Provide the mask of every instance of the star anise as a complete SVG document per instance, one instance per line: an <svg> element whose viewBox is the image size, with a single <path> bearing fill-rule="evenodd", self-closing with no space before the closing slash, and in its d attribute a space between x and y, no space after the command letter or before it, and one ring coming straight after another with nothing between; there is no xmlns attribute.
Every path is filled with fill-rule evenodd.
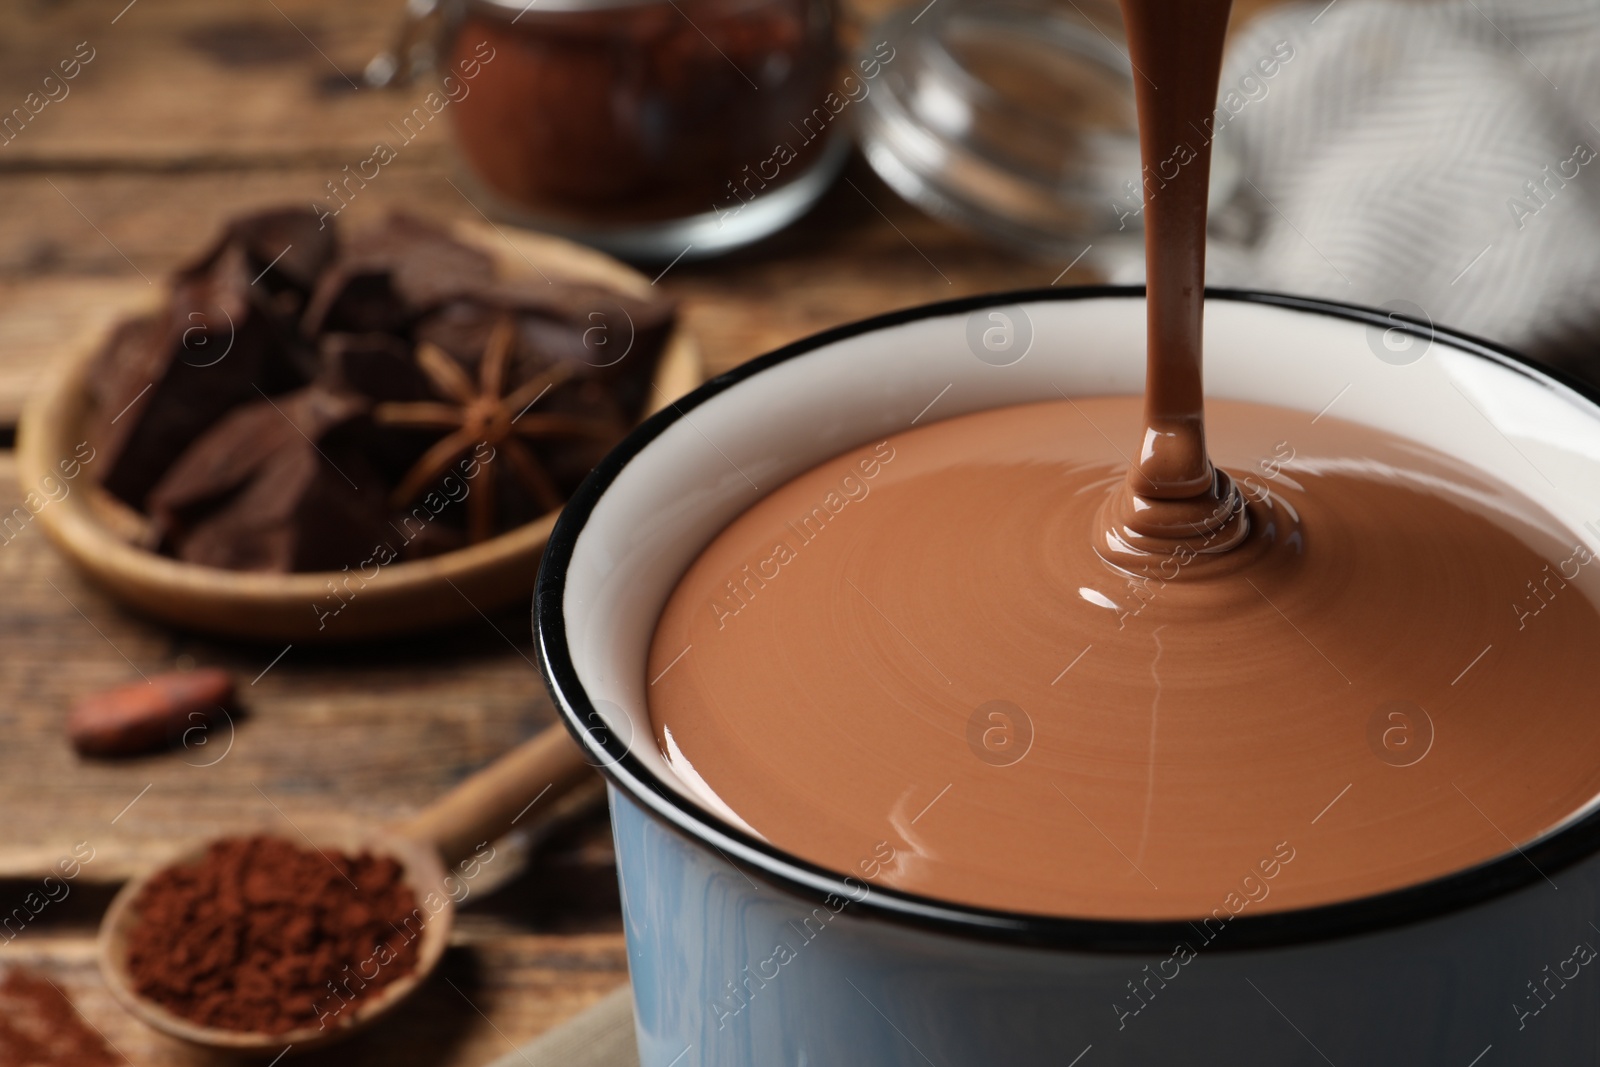
<svg viewBox="0 0 1600 1067"><path fill-rule="evenodd" d="M622 431L614 421L554 413L529 413L536 403L579 372L571 361L559 362L506 393L507 377L516 337L515 318L505 315L494 327L482 357L476 384L457 361L432 342L419 343L415 359L442 401L378 403L372 415L377 423L385 426L446 431L403 477L391 496L391 505L402 509L437 482L463 454L483 443L493 447L492 457L485 461L467 498L468 539L475 543L495 535L496 482L502 456L513 475L547 511L561 507L563 500L553 478L522 439L580 438L610 441Z"/></svg>

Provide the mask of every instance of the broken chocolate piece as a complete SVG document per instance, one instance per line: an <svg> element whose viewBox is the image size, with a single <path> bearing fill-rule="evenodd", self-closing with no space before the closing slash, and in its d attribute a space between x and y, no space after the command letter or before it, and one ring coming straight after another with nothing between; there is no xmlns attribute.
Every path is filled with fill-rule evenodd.
<svg viewBox="0 0 1600 1067"><path fill-rule="evenodd" d="M296 439L317 442L333 429L366 412L367 404L363 398L314 386L274 399L262 399L232 411L182 455L148 497L148 512L167 529L178 520L221 499L255 476L270 454Z"/></svg>
<svg viewBox="0 0 1600 1067"><path fill-rule="evenodd" d="M320 222L315 211L301 208L274 208L230 220L217 241L206 253L177 271L179 277L194 276L209 272L225 247L236 245L246 253L256 278L274 292L287 287L298 289L303 302L334 255L336 238L334 230Z"/></svg>
<svg viewBox="0 0 1600 1067"><path fill-rule="evenodd" d="M290 444L271 456L252 481L229 504L195 526L175 549L180 560L207 566L250 571L336 571L371 558L376 547L392 536L384 518L382 494L371 471L360 464L358 455L347 459L336 467L308 443ZM368 491L357 491L350 478L363 478Z"/></svg>
<svg viewBox="0 0 1600 1067"><path fill-rule="evenodd" d="M396 211L380 227L364 232L345 243L339 255L321 277L306 312L302 327L310 334L333 332L377 332L404 333L416 317L445 301L488 285L495 273L491 257L454 239L443 229Z"/></svg>
<svg viewBox="0 0 1600 1067"><path fill-rule="evenodd" d="M252 297L248 257L238 246L225 244L208 270L176 281L169 305L146 326L119 331L101 357L91 384L97 402L89 433L106 458L99 468L104 486L116 497L138 508L168 465L199 435L235 404L291 389L306 380L273 314Z"/></svg>
<svg viewBox="0 0 1600 1067"><path fill-rule="evenodd" d="M251 283L250 296L270 317L306 378L315 372L310 347L300 343L298 324L317 280L335 254L335 230L323 226L314 210L297 208L275 208L230 220L210 250L175 272L175 285L211 273L226 250L235 250L244 254Z"/></svg>
<svg viewBox="0 0 1600 1067"><path fill-rule="evenodd" d="M232 569L266 571L335 570L367 558L388 530L382 481L361 448L359 428L368 403L362 398L313 386L277 399L263 399L236 409L192 445L150 494L151 512L177 558L191 562Z"/></svg>
<svg viewBox="0 0 1600 1067"><path fill-rule="evenodd" d="M169 305L159 315L121 325L110 338L93 378L92 440L109 456L101 471L113 495L149 513L153 542L184 561L250 571L335 570L370 559L378 544L399 544L399 558L419 558L479 541L556 509L649 403L653 375L675 317L672 303L528 276L496 281L492 257L430 224L397 212L376 228L338 242L312 212L282 208L232 221L214 245L175 276Z"/></svg>
<svg viewBox="0 0 1600 1067"><path fill-rule="evenodd" d="M405 341L388 334L333 334L322 337L322 371L317 383L336 392L354 393L375 401L411 402L431 399L433 395L428 380ZM361 431L367 457L376 465L387 487L398 483L433 442L433 436L410 429L370 425Z"/></svg>
<svg viewBox="0 0 1600 1067"><path fill-rule="evenodd" d="M321 340L322 373L318 380L335 391L353 392L377 401L410 401L427 399L432 395L427 377L415 360L410 345L394 335L381 333L349 334L325 334Z"/></svg>

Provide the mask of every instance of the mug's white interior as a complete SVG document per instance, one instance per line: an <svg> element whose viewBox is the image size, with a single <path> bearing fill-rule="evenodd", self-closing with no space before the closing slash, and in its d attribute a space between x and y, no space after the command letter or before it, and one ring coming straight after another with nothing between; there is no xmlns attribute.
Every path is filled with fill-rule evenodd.
<svg viewBox="0 0 1600 1067"><path fill-rule="evenodd" d="M656 620L678 579L710 540L753 502L826 458L917 425L988 408L1051 398L1136 393L1143 387L1145 306L1140 298L1112 297L1023 303L1034 340L1024 357L1006 367L980 361L969 344L969 319L1003 307L929 318L850 337L775 365L691 409L632 459L600 499L576 541L569 567L563 610L572 661L585 690L613 731L663 784L736 825L743 825L702 783L678 777L656 749L648 716L646 659ZM1600 550L1600 408L1542 376L1467 353L1442 339L1413 339L1409 354L1386 349L1382 330L1357 321L1254 303L1212 300L1205 309L1207 394L1322 412L1389 431L1457 457L1519 490L1561 520L1592 549ZM1425 349L1413 363L1393 362Z"/></svg>

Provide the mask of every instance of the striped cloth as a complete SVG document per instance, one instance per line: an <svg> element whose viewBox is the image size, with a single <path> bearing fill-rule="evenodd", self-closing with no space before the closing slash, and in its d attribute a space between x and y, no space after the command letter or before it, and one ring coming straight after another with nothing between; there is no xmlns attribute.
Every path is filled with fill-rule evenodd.
<svg viewBox="0 0 1600 1067"><path fill-rule="evenodd" d="M1317 0L1274 10L1248 25L1230 48L1221 87L1233 113L1216 141L1240 157L1244 178L1213 219L1207 282L1294 292L1377 306L1420 308L1433 322L1484 336L1600 381L1600 0ZM1263 58L1281 56L1287 41L1293 59L1259 68ZM1125 264L1119 275L1142 274L1142 265Z"/></svg>

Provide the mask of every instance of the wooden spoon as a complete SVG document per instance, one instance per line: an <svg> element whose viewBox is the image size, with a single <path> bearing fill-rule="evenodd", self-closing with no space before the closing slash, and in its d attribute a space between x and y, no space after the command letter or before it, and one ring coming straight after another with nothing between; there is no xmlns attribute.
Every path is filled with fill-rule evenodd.
<svg viewBox="0 0 1600 1067"><path fill-rule="evenodd" d="M541 802L541 816L534 826L548 826L603 797L603 781L585 761L563 726L559 724L546 729L463 781L414 817L387 828L335 823L311 829L311 839L319 847L351 854L366 852L393 857L402 864L407 882L428 919L422 924L416 969L339 1014L335 1023L273 1034L200 1025L139 994L127 966L127 939L140 918L133 904L152 875L130 881L118 892L102 920L98 946L100 969L113 994L129 1012L164 1033L199 1046L247 1054L277 1055L291 1045L297 1052L323 1045L364 1027L395 1006L425 980L440 960L448 941L454 906L444 884L454 865L472 855L476 846L504 835L536 799ZM193 864L204 855L209 841L183 851L169 866ZM436 912L422 904L429 897L443 905ZM285 838L302 847L308 838L285 834Z"/></svg>

